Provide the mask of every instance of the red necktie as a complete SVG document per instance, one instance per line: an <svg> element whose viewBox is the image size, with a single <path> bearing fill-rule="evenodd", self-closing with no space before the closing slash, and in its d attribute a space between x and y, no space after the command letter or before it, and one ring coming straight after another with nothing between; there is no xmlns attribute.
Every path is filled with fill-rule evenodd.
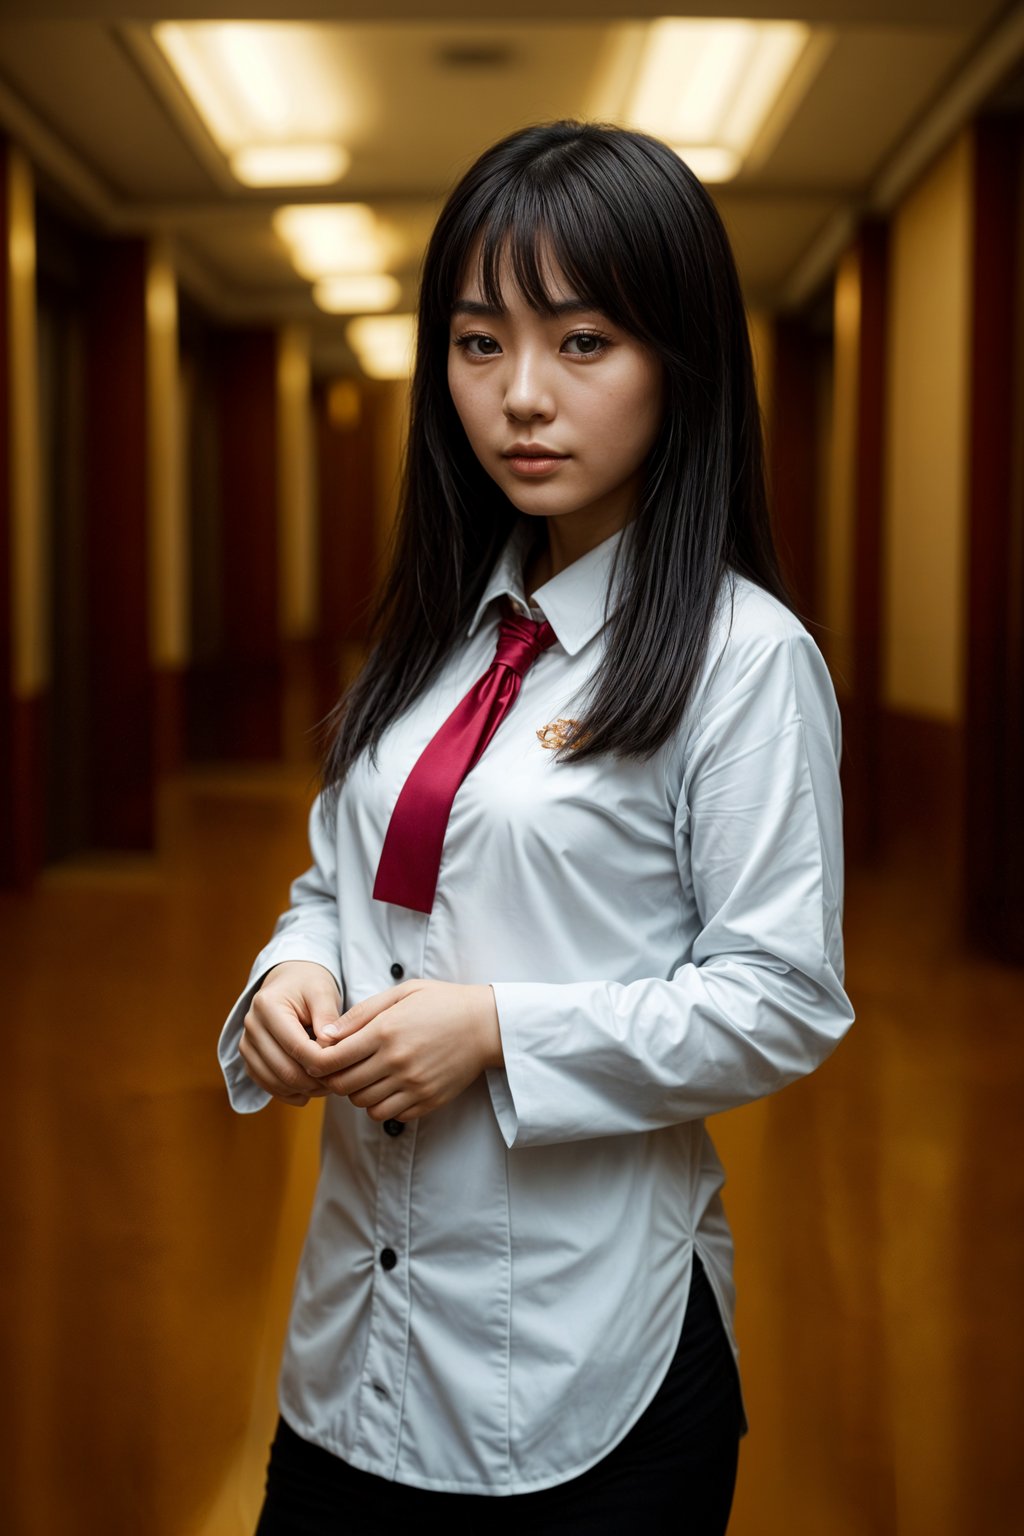
<svg viewBox="0 0 1024 1536"><path fill-rule="evenodd" d="M424 913L431 912L450 809L459 786L481 756L501 722L517 698L523 676L540 653L554 643L557 638L549 623L520 616L505 602L495 658L427 744L413 766L394 807L382 849L372 897Z"/></svg>

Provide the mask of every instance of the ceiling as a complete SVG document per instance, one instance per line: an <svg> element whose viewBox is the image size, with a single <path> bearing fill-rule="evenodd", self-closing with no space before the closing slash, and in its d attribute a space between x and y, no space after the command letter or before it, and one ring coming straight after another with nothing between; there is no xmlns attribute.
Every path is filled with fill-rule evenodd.
<svg viewBox="0 0 1024 1536"><path fill-rule="evenodd" d="M0 2L0 124L27 147L42 188L109 232L161 232L171 241L184 285L227 320L309 320L321 354L337 353L344 319L322 315L271 226L271 214L282 202L336 200L368 201L397 235L401 309L413 309L421 251L448 188L485 146L527 122L570 116L619 120L647 19L663 14L661 7L558 0L517 0L514 20L499 6L455 0L436 6L411 0L303 5L300 16L324 26L324 54L339 63L339 88L359 95L358 122L346 144L353 158L346 176L332 188L267 192L236 185L152 40L149 24L167 19L298 19L260 3L165 8L137 0L127 21L109 6ZM1024 5L989 0L824 0L785 11L815 28L809 79L784 98L736 179L711 188L732 240L749 305L788 309L812 299L859 215L890 200L969 114L1012 77L1024 54ZM770 5L744 4L743 15L772 17ZM731 6L706 4L699 15L735 15Z"/></svg>

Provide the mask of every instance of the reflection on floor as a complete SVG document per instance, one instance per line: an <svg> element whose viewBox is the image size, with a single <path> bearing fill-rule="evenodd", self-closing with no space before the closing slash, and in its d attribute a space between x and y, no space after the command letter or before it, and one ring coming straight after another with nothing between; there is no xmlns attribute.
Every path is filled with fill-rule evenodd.
<svg viewBox="0 0 1024 1536"><path fill-rule="evenodd" d="M230 1114L212 1051L219 1027L306 858L304 810L313 789L307 769L194 773L164 789L160 858L95 860L48 870L32 897L0 896L8 1027L3 1125L4 1355L11 1363L3 1407L8 1529L20 1536L99 1532L113 1536L249 1536L259 1498L285 1308L315 1171L318 1110ZM846 1042L813 1078L712 1124L729 1179L725 1195L737 1242L738 1323L749 1418L730 1536L1003 1536L1020 1519L1019 1418L1024 1339L1013 1298L1024 1294L1023 1177L1017 1130L1024 1067L1024 973L966 957L954 942L944 892L921 862L910 858L850 875L847 891L848 983L859 1017Z"/></svg>

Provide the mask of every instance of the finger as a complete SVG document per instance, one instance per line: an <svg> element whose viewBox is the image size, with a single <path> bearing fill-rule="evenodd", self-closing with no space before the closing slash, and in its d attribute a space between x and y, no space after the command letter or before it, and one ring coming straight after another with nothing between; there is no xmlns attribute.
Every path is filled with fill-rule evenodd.
<svg viewBox="0 0 1024 1536"><path fill-rule="evenodd" d="M324 1050L319 1082L328 1081L332 1091L348 1094L360 1089L395 1071L397 1063L386 1059L381 1042L369 1026L363 1032L329 1051Z"/></svg>
<svg viewBox="0 0 1024 1536"><path fill-rule="evenodd" d="M400 1093L400 1085L393 1077L386 1077L368 1085L355 1093L347 1095L355 1106L361 1108L370 1108L386 1100L394 1099Z"/></svg>
<svg viewBox="0 0 1024 1536"><path fill-rule="evenodd" d="M304 1006L300 998L278 995L257 993L250 1010L243 1022L247 1029L258 1033L263 1053L272 1064L289 1061L313 1081L319 1080L322 1071L310 1072L308 1068L320 1066L323 1049L308 1033L309 1026L300 1020L299 1013ZM291 1083L294 1079L294 1071L289 1071L284 1080Z"/></svg>
<svg viewBox="0 0 1024 1536"><path fill-rule="evenodd" d="M251 1043L242 1040L239 1050L247 1073L252 1081L264 1091L288 1104L301 1107L308 1103L310 1095L291 1091L270 1072Z"/></svg>
<svg viewBox="0 0 1024 1536"><path fill-rule="evenodd" d="M240 1042L239 1053L251 1078L262 1088L276 1097L291 1099L305 1098L306 1095L282 1082L269 1067L251 1040L243 1038Z"/></svg>
<svg viewBox="0 0 1024 1536"><path fill-rule="evenodd" d="M375 1104L367 1107L368 1116L377 1123L389 1120L398 1120L404 1123L421 1116L429 1111L430 1106L415 1099L409 1091L399 1089L380 1100Z"/></svg>
<svg viewBox="0 0 1024 1536"><path fill-rule="evenodd" d="M380 1013L411 992L418 990L423 986L422 979L412 979L401 983L353 1004L346 1012L324 1028L322 1037L331 1042L345 1039L368 1023Z"/></svg>
<svg viewBox="0 0 1024 1536"><path fill-rule="evenodd" d="M315 1045L311 1047L312 1055L303 1051L302 1064L312 1077L320 1079L367 1064L386 1046L387 1042L383 1037L375 1019L357 1029L352 1035L332 1046ZM373 1075L380 1076L379 1070Z"/></svg>
<svg viewBox="0 0 1024 1536"><path fill-rule="evenodd" d="M319 1081L328 1091L334 1094L349 1097L370 1087L376 1082L382 1081L382 1066L374 1057L354 1068L341 1072L333 1073Z"/></svg>
<svg viewBox="0 0 1024 1536"><path fill-rule="evenodd" d="M257 1083L276 1098L292 1106L303 1107L313 1098L323 1098L327 1096L327 1091L320 1087L294 1091L282 1082L261 1063L255 1063L251 1068L248 1064L246 1069Z"/></svg>
<svg viewBox="0 0 1024 1536"><path fill-rule="evenodd" d="M262 1016L253 1008L243 1022L243 1039L248 1038L265 1067L287 1092L309 1094L320 1087L319 1078L307 1073L294 1056L282 1047L274 1034L266 1026ZM315 1045L312 1050L320 1050Z"/></svg>
<svg viewBox="0 0 1024 1536"><path fill-rule="evenodd" d="M390 989L354 1006L337 1022L347 1032L336 1044L320 1047L320 1053L311 1059L308 1051L303 1050L300 1059L310 1074L319 1077L346 1069L370 1058L373 1054L389 1044L390 1025L396 1021L387 1016L414 992L422 990L424 983L420 982ZM363 1012L371 1003L374 1010L371 1017L364 1017ZM382 999L390 999L386 1006L378 1006Z"/></svg>
<svg viewBox="0 0 1024 1536"><path fill-rule="evenodd" d="M308 1032L311 1038L323 1047L334 1043L335 1036L326 1033L335 1026L340 1016L338 1012L337 1006L324 1005L319 1009L313 1011Z"/></svg>
<svg viewBox="0 0 1024 1536"><path fill-rule="evenodd" d="M339 1017L340 1000L336 988L330 986L321 991L307 992L304 999L307 1009L308 1022L307 1031L313 1039L323 1044L330 1043L331 1038L325 1034L326 1030L337 1024Z"/></svg>

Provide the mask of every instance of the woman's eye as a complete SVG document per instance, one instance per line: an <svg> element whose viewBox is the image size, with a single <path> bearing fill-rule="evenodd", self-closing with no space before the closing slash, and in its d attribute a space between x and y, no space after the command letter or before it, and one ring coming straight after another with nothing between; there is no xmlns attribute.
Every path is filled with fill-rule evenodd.
<svg viewBox="0 0 1024 1536"><path fill-rule="evenodd" d="M581 342L581 351L575 355L591 357L599 355L607 346L609 342L607 338L596 332L577 332L566 338L566 342Z"/></svg>
<svg viewBox="0 0 1024 1536"><path fill-rule="evenodd" d="M470 333L454 338L453 344L457 347L463 348L472 356L492 356L496 354L489 350L481 352L474 352L471 348L471 343L479 342L487 346L498 347L494 338L474 333Z"/></svg>

